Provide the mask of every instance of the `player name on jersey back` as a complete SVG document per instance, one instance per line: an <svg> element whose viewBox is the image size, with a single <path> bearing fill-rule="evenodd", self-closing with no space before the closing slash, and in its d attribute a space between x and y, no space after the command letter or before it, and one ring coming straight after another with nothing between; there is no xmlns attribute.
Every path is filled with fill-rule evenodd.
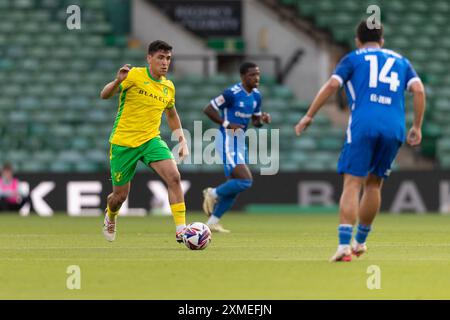
<svg viewBox="0 0 450 320"><path fill-rule="evenodd" d="M383 96L384 95L371 94L370 97L370 101L373 102L382 104L387 105L391 105L392 103L392 99L391 97Z"/></svg>

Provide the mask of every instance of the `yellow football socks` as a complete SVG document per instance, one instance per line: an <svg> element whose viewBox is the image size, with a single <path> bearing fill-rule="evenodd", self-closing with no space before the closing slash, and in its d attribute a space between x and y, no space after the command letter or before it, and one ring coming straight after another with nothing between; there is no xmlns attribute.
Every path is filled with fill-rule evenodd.
<svg viewBox="0 0 450 320"><path fill-rule="evenodd" d="M110 210L109 206L107 206L107 210L108 218L111 220L115 219L115 217L119 214L119 210L118 210L114 212Z"/></svg>
<svg viewBox="0 0 450 320"><path fill-rule="evenodd" d="M183 203L171 204L171 211L173 216L174 222L178 230L178 227L184 227L186 223L185 220L185 215L186 209L184 201Z"/></svg>

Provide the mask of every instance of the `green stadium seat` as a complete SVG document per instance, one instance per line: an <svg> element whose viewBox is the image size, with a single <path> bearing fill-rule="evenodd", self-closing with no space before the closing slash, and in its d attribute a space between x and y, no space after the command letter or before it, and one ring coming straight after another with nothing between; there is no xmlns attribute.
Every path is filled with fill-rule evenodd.
<svg viewBox="0 0 450 320"><path fill-rule="evenodd" d="M341 149L343 144L343 143L342 139L337 138L333 137L328 137L330 138L324 137L319 140L318 145L319 149L327 150L332 151L336 151Z"/></svg>
<svg viewBox="0 0 450 320"><path fill-rule="evenodd" d="M57 124L50 127L50 133L51 131L52 135L57 136L63 138L69 138L73 136L74 130L71 125L65 125Z"/></svg>
<svg viewBox="0 0 450 320"><path fill-rule="evenodd" d="M67 68L67 66L63 61L59 60L54 59L50 60L43 60L41 64L41 70L42 68L46 71L44 72L51 72L55 73L60 71L62 70L66 70Z"/></svg>
<svg viewBox="0 0 450 320"><path fill-rule="evenodd" d="M15 104L15 99L8 97L0 97L0 110L4 111L11 110L14 108ZM0 117L0 118L4 118L5 117Z"/></svg>
<svg viewBox="0 0 450 320"><path fill-rule="evenodd" d="M80 151L85 150L91 147L92 144L90 140L84 137L73 137L71 141L71 147L72 149Z"/></svg>
<svg viewBox="0 0 450 320"><path fill-rule="evenodd" d="M284 172L292 172L300 170L298 169L302 169L297 163L293 162L281 162L280 165L280 169Z"/></svg>
<svg viewBox="0 0 450 320"><path fill-rule="evenodd" d="M6 71L14 69L15 65L15 63L10 59L6 58L4 59L0 59L0 72L5 71Z"/></svg>
<svg viewBox="0 0 450 320"><path fill-rule="evenodd" d="M33 161L23 161L20 170L22 172L28 172L32 173L37 172L44 172L47 168L47 164L45 163L40 162L33 159Z"/></svg>
<svg viewBox="0 0 450 320"><path fill-rule="evenodd" d="M30 57L34 59L43 59L47 57L48 57L49 53L48 50L43 47L31 47L28 49L29 57ZM47 72L45 71L43 70L43 72ZM27 41L26 39L25 41Z"/></svg>
<svg viewBox="0 0 450 320"><path fill-rule="evenodd" d="M208 83L209 83L216 86L217 87L227 87L229 84L227 75L223 74L215 74L217 75L213 75L208 78Z"/></svg>
<svg viewBox="0 0 450 320"><path fill-rule="evenodd" d="M27 86L26 91L27 89L27 94L31 95L32 96L42 97L48 94L48 87L47 87L43 84L38 83L31 85Z"/></svg>
<svg viewBox="0 0 450 320"><path fill-rule="evenodd" d="M96 163L90 162L80 161L82 162L75 163L74 167L77 172L96 172L102 169L103 169L102 166Z"/></svg>
<svg viewBox="0 0 450 320"><path fill-rule="evenodd" d="M57 97L68 97L72 95L73 94L73 90L71 86L67 84L55 84L52 89L52 93Z"/></svg>
<svg viewBox="0 0 450 320"><path fill-rule="evenodd" d="M328 169L328 166L324 163L320 162L316 162L308 160L308 161L301 163L300 169L302 170L317 171L323 171Z"/></svg>
<svg viewBox="0 0 450 320"><path fill-rule="evenodd" d="M289 99L293 97L293 93L291 89L289 87L285 86L282 86L276 85L272 87L272 92L270 93L274 96L272 97L283 99Z"/></svg>
<svg viewBox="0 0 450 320"><path fill-rule="evenodd" d="M265 85L270 86L276 85L277 81L275 77L275 76L267 74L262 74L260 78L260 80L261 84ZM235 82L237 82L236 80Z"/></svg>
<svg viewBox="0 0 450 320"><path fill-rule="evenodd" d="M33 109L39 109L39 108L41 105L40 101L38 98L31 96L27 96L29 97L22 97L17 99L17 105L20 109L24 110Z"/></svg>
<svg viewBox="0 0 450 320"><path fill-rule="evenodd" d="M286 109L288 105L289 105L285 99L279 98L275 98L269 97L264 99L264 104L263 108L266 110L270 110L271 111L273 110Z"/></svg>
<svg viewBox="0 0 450 320"><path fill-rule="evenodd" d="M23 159L27 159L27 152L23 150L16 150L12 149L14 150L8 150L6 154L6 158L12 163L16 163L25 160Z"/></svg>
<svg viewBox="0 0 450 320"><path fill-rule="evenodd" d="M197 95L196 91L195 91L194 87L187 85L179 85L181 86L176 86L176 98L179 99L189 99Z"/></svg>
<svg viewBox="0 0 450 320"><path fill-rule="evenodd" d="M29 114L26 111L20 110L17 111L12 113L10 113L8 118L10 123L12 124L23 123L25 124L28 123Z"/></svg>
<svg viewBox="0 0 450 320"><path fill-rule="evenodd" d="M321 114L317 114L314 118L314 122L316 126L326 126L330 125L330 118L322 113ZM299 120L298 118L297 121Z"/></svg>
<svg viewBox="0 0 450 320"><path fill-rule="evenodd" d="M62 98L54 97L44 97L41 101L41 103L42 107L46 110L54 110L63 109L66 104L66 103Z"/></svg>
<svg viewBox="0 0 450 320"><path fill-rule="evenodd" d="M62 172L71 172L74 170L74 166L73 164L62 161L56 161L50 163L49 167L52 172L57 172L55 173Z"/></svg>
<svg viewBox="0 0 450 320"><path fill-rule="evenodd" d="M107 152L100 150L88 150L85 154L85 158L92 161L101 163L106 161L109 160L109 157Z"/></svg>
<svg viewBox="0 0 450 320"><path fill-rule="evenodd" d="M22 23L19 30L22 32L28 33L31 34L35 34L40 32L40 28L42 27L43 23L38 21L27 21L23 23Z"/></svg>
<svg viewBox="0 0 450 320"><path fill-rule="evenodd" d="M450 139L449 137L445 137L447 138L440 139L437 144L437 149L438 155L450 154Z"/></svg>
<svg viewBox="0 0 450 320"><path fill-rule="evenodd" d="M88 125L84 124L86 125L82 125L76 128L76 134L79 136L90 137L94 137L97 133L97 132L96 128L92 125Z"/></svg>
<svg viewBox="0 0 450 320"><path fill-rule="evenodd" d="M313 138L309 138L305 136L302 137L297 139L295 139L293 145L294 149L299 150L316 150L318 147L317 143Z"/></svg>

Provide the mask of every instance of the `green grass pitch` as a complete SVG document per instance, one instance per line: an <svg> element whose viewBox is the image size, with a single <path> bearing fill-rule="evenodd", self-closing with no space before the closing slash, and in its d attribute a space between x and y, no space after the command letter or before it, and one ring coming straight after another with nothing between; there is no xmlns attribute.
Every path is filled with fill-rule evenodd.
<svg viewBox="0 0 450 320"><path fill-rule="evenodd" d="M171 217L123 217L119 219L117 240L113 243L105 242L101 232L102 218L70 218L64 214L50 218L30 217L24 218L10 214L0 216L0 299L302 299L450 299L450 216L432 215L393 215L383 214L378 217L368 242L369 250L368 254L349 263L330 264L327 259L334 253L337 242L337 216L332 214L300 215L278 215L274 214L252 215L229 213L224 218L224 225L232 230L232 234L214 234L211 245L204 251L190 251L182 244L175 243L173 226ZM81 272L81 290L70 290L66 288L67 268L71 265L79 265ZM379 266L381 273L381 289L368 290L367 285L367 268L372 265ZM199 214L188 214L188 222L204 221L205 217Z"/></svg>

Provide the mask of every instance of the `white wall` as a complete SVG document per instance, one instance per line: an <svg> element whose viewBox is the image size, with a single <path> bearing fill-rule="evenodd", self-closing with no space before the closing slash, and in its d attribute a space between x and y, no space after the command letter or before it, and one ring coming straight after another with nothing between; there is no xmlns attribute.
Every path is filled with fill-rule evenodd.
<svg viewBox="0 0 450 320"><path fill-rule="evenodd" d="M243 0L244 18L244 36L246 44L246 50L247 54L275 54L281 57L283 67L298 47L304 49L304 54L298 64L294 67L285 83L294 90L298 98L305 100L311 100L322 84L326 81L330 74L330 54L326 44L321 45L289 23L281 20L277 14L256 0ZM262 69L272 70L272 64L258 62ZM263 43L267 44L266 48Z"/></svg>
<svg viewBox="0 0 450 320"><path fill-rule="evenodd" d="M156 7L143 0L132 0L132 29L133 35L146 44L158 39L166 41L174 47L174 56L182 54L197 55L208 55L215 56L214 52L206 47L206 45L202 40L183 28L176 25L169 19ZM176 61L176 74L192 73L199 74L203 70L201 62L188 62ZM216 69L216 62L210 63L210 70L214 72Z"/></svg>

